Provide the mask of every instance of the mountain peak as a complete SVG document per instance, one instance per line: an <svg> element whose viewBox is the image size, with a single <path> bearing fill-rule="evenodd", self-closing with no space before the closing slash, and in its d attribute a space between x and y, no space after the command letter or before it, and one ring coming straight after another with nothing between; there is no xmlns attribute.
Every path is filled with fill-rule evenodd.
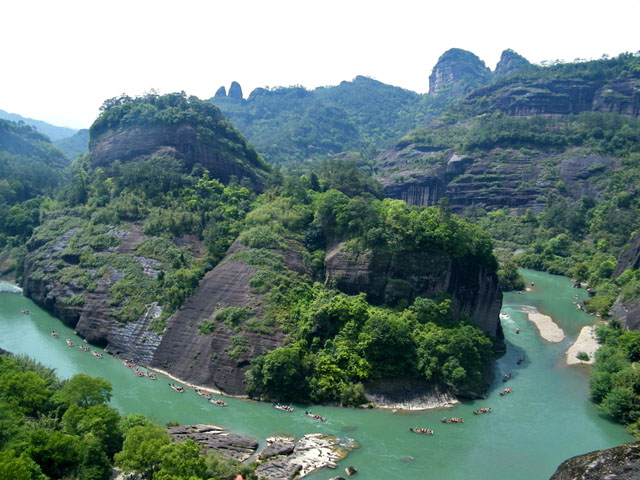
<svg viewBox="0 0 640 480"><path fill-rule="evenodd" d="M439 59L433 69L429 79L429 91L431 95L436 95L446 92L453 96L459 96L464 94L475 88L488 82L491 76L491 72L484 62L471 52L457 48L453 48L446 51Z"/></svg>
<svg viewBox="0 0 640 480"><path fill-rule="evenodd" d="M494 75L499 76L504 76L514 72L530 65L529 61L518 53L511 49L507 49L502 52L501 57L495 68Z"/></svg>

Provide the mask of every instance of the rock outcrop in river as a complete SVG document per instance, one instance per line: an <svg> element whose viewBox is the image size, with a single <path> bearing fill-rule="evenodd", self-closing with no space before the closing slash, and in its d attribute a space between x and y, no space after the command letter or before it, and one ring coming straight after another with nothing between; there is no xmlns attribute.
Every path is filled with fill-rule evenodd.
<svg viewBox="0 0 640 480"><path fill-rule="evenodd" d="M600 480L605 479L628 480L637 480L640 476L640 443L630 443L608 449L596 451L568 459L560 465L550 480Z"/></svg>

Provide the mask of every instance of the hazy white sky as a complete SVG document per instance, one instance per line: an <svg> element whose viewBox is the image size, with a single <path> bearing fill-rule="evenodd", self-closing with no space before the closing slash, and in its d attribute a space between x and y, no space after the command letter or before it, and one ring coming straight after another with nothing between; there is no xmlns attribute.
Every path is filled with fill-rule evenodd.
<svg viewBox="0 0 640 480"><path fill-rule="evenodd" d="M80 128L91 125L103 100L124 93L135 96L155 87L162 93L184 90L201 98L211 98L218 87L238 80L246 97L255 87L301 85L308 88L331 85L363 75L419 92L428 91L428 76L441 53L452 47L473 51L493 70L503 49L511 48L535 63L548 59L598 58L605 53L612 55L640 49L640 0L539 0L535 2L512 0L389 0L290 0L152 0L80 0L9 0L0 2L0 37L2 44L0 87L0 109L56 124Z"/></svg>

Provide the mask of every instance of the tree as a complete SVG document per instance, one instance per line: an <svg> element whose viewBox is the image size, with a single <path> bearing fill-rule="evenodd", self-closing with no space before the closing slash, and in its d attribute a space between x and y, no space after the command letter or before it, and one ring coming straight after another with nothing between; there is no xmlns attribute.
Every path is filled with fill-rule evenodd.
<svg viewBox="0 0 640 480"><path fill-rule="evenodd" d="M69 406L75 404L82 407L86 407L105 403L110 400L112 387L109 382L101 378L89 376L85 374L76 374L64 384L62 388L55 396L56 400L65 405Z"/></svg>
<svg viewBox="0 0 640 480"><path fill-rule="evenodd" d="M184 443L175 443L166 445L162 448L160 453L162 458L160 468L153 476L153 480L190 480L194 478L206 478L207 468L205 464L204 458L200 456L200 447L192 440L188 440Z"/></svg>
<svg viewBox="0 0 640 480"><path fill-rule="evenodd" d="M170 438L164 429L153 425L147 425L143 426L134 426L126 432L122 450L114 456L116 464L126 472L131 472L143 476L149 477L160 468L162 460L162 447L171 443Z"/></svg>
<svg viewBox="0 0 640 480"><path fill-rule="evenodd" d="M112 456L121 449L122 443L122 432L120 428L120 416L116 410L109 406L104 404L83 407L73 404L68 409L62 417L62 423L67 433L84 437L91 434L101 442L107 455Z"/></svg>
<svg viewBox="0 0 640 480"><path fill-rule="evenodd" d="M23 413L29 415L33 415L44 407L52 393L45 387L45 381L32 371L21 372L15 371L8 371L0 375L0 398Z"/></svg>
<svg viewBox="0 0 640 480"><path fill-rule="evenodd" d="M24 453L18 456L13 450L7 450L5 451L0 451L0 478L4 479L19 480L46 480L39 467L29 456Z"/></svg>

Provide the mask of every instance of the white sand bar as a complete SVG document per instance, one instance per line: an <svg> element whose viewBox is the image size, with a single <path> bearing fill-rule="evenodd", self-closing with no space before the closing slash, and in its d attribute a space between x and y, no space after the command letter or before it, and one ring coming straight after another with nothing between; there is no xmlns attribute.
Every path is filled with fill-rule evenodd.
<svg viewBox="0 0 640 480"><path fill-rule="evenodd" d="M528 319L535 324L539 331L540 335L544 340L555 343L560 342L564 339L565 336L563 330L555 323L551 317L541 314L536 311L528 311Z"/></svg>
<svg viewBox="0 0 640 480"><path fill-rule="evenodd" d="M583 364L593 364L594 362L595 353L601 345L597 341L595 333L596 327L594 326L584 326L581 330L579 335L575 342L566 352L566 361L568 365ZM589 357L588 361L579 360L576 355L580 352L585 352Z"/></svg>

